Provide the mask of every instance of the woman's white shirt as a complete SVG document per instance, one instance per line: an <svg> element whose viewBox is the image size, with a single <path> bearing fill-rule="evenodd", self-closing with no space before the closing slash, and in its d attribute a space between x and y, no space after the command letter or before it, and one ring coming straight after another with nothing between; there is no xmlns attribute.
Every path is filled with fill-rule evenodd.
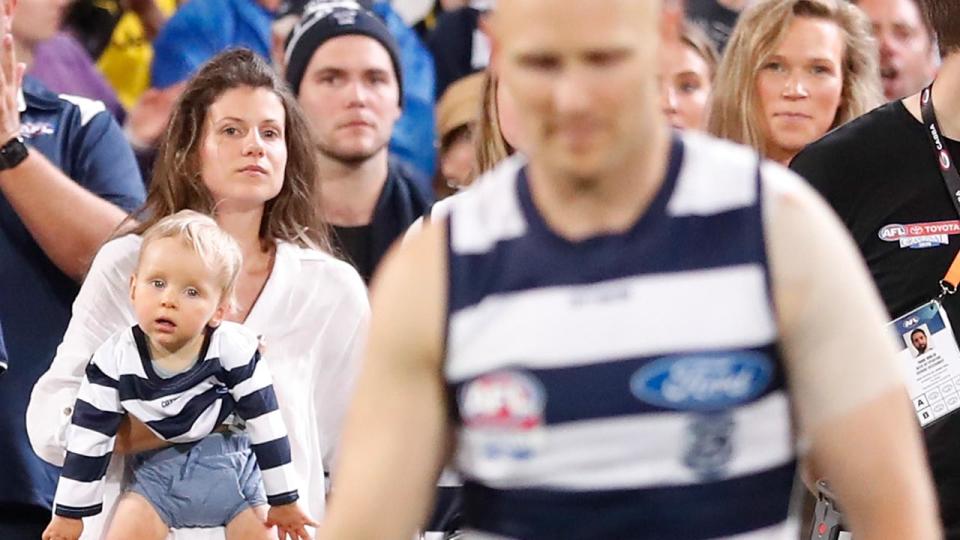
<svg viewBox="0 0 960 540"><path fill-rule="evenodd" d="M264 338L265 358L273 375L280 408L290 436L294 469L297 473L302 505L315 520L324 514L325 486L324 471L330 471L344 414L357 373L370 312L365 286L353 267L325 253L278 242L274 267L244 324ZM128 235L107 243L98 253L74 303L72 317L51 366L34 387L27 413L27 429L33 449L45 460L61 466L64 458L66 429L86 365L96 349L115 332L136 323L129 297L129 279L135 269L141 241L140 236ZM82 540L100 539L119 493L123 472L122 456L114 456L107 474L103 513L86 520ZM170 537L179 540L223 539L223 529L177 529Z"/></svg>

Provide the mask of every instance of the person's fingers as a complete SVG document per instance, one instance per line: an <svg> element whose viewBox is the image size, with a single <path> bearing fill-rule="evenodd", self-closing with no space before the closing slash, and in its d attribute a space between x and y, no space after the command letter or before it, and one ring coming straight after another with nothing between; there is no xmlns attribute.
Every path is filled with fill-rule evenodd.
<svg viewBox="0 0 960 540"><path fill-rule="evenodd" d="M10 82L14 83L17 79L16 73L18 65L16 54L16 49L14 46L14 39L12 34L7 34L9 37L9 53L8 57L9 63L4 66L6 70L5 75Z"/></svg>
<svg viewBox="0 0 960 540"><path fill-rule="evenodd" d="M12 35L8 33L3 35L0 41L0 98L4 107L8 107L10 94L9 89L11 81L7 76L7 71L6 66L9 59L8 54L11 47L12 39Z"/></svg>
<svg viewBox="0 0 960 540"><path fill-rule="evenodd" d="M0 42L0 46L2 46L2 50L0 50L0 75L2 75L5 82L8 82L12 80L10 67L13 51L13 37L11 33L4 33Z"/></svg>
<svg viewBox="0 0 960 540"><path fill-rule="evenodd" d="M311 536L309 534L306 530L304 526L302 526L296 529L296 538L299 540L311 540Z"/></svg>
<svg viewBox="0 0 960 540"><path fill-rule="evenodd" d="M16 110L16 97L17 93L14 87L16 80L16 71L15 54L12 34L8 33L3 36L2 51L3 56L2 69L4 85L4 96L7 113L10 114Z"/></svg>

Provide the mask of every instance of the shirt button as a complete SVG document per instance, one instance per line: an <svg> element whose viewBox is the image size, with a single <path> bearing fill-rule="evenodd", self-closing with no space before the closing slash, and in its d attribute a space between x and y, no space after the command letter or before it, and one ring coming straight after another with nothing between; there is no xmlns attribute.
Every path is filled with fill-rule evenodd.
<svg viewBox="0 0 960 540"><path fill-rule="evenodd" d="M66 407L65 409L64 407L63 413L66 415L71 415L72 413L72 408L70 407Z"/></svg>

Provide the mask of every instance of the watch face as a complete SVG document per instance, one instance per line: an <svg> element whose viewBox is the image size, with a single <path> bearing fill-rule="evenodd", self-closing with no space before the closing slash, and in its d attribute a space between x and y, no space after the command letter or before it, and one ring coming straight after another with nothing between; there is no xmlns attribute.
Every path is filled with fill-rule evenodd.
<svg viewBox="0 0 960 540"><path fill-rule="evenodd" d="M6 170L17 166L28 156L28 148L20 137L16 137L0 147L0 170Z"/></svg>

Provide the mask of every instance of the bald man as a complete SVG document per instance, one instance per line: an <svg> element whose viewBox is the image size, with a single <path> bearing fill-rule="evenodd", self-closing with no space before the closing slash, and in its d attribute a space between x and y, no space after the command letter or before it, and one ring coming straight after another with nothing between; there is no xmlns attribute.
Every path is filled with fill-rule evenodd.
<svg viewBox="0 0 960 540"><path fill-rule="evenodd" d="M923 458L917 422L896 370L882 310L863 264L835 217L801 180L776 164L760 163L752 151L695 134L672 135L658 107L657 65L662 41L675 41L681 14L678 2L653 0L500 0L492 19L493 68L515 101L530 160L512 158L451 204L449 220L435 220L389 256L373 287L373 320L366 361L345 432L330 511L320 539L405 539L425 520L436 475L450 455L464 479L464 518L468 538L796 538L797 526L788 513L799 446L835 487L857 538L937 539L935 502Z"/></svg>

